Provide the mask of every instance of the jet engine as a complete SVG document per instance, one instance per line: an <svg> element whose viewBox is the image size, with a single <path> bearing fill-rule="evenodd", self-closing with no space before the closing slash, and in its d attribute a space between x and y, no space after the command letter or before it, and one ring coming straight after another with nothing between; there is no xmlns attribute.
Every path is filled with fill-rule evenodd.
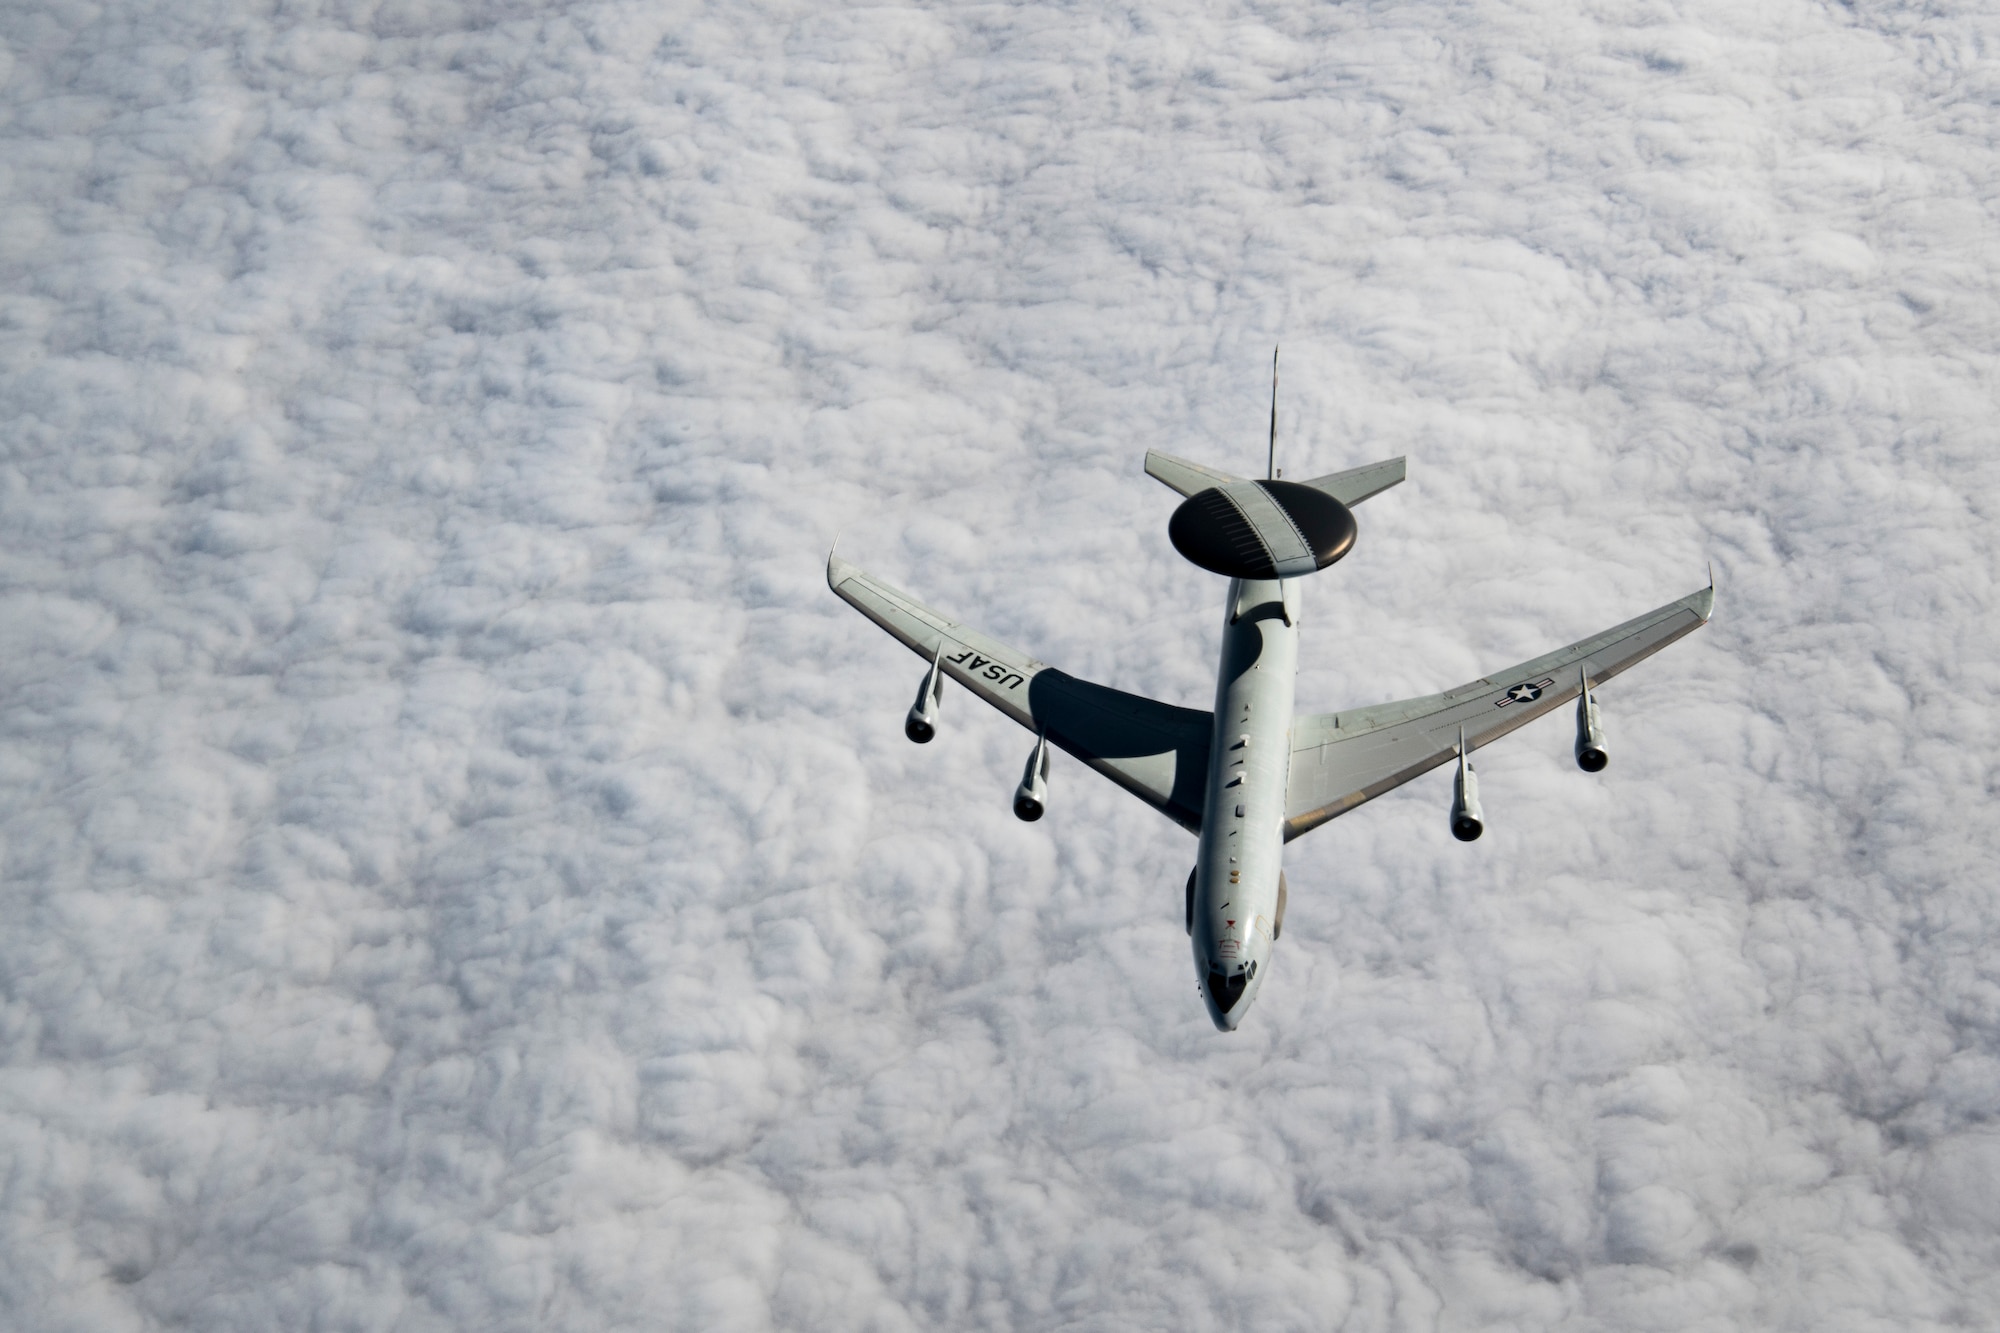
<svg viewBox="0 0 2000 1333"><path fill-rule="evenodd" d="M1461 732L1458 766L1454 781L1454 795L1450 816L1450 825L1453 836L1464 843L1479 839L1484 829L1483 812L1479 801L1477 779Z"/></svg>
<svg viewBox="0 0 2000 1333"><path fill-rule="evenodd" d="M1574 753L1579 768L1588 773L1598 773L1608 765L1608 754L1604 741L1599 708L1591 692L1586 671L1582 676L1576 716L1577 730Z"/></svg>
<svg viewBox="0 0 2000 1333"><path fill-rule="evenodd" d="M921 744L930 742L936 734L937 713L942 691L941 644L931 666L927 672L906 718L905 735L913 742Z"/></svg>
<svg viewBox="0 0 2000 1333"><path fill-rule="evenodd" d="M1039 734L1036 746L1029 759L1020 784L1014 796L1013 811L1019 819L1028 822L1039 820L1045 812L1047 797L1047 778L1049 767L1048 745L1045 734Z"/></svg>

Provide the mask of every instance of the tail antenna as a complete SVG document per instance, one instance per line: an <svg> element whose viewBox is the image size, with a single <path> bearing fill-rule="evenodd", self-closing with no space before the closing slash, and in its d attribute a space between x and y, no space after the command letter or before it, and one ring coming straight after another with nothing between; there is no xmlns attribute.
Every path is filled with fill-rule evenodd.
<svg viewBox="0 0 2000 1333"><path fill-rule="evenodd" d="M1269 450L1267 460L1267 480L1276 479L1275 456L1276 407L1278 384L1278 346L1274 344L1272 394L1269 433Z"/></svg>

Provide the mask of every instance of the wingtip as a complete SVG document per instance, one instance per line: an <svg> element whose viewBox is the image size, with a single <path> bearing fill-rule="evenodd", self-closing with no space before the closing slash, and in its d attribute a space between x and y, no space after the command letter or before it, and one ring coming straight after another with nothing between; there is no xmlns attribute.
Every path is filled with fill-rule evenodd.
<svg viewBox="0 0 2000 1333"><path fill-rule="evenodd" d="M840 538L842 534L837 533L828 554L826 566L827 580L830 588L837 588L837 573L847 567L847 562L841 561L837 555Z"/></svg>

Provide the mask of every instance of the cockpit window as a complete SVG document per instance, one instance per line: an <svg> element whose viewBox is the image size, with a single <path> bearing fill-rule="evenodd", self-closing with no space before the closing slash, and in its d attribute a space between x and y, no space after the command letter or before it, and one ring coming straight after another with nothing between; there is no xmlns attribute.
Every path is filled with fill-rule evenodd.
<svg viewBox="0 0 2000 1333"><path fill-rule="evenodd" d="M1211 968L1207 982L1209 993L1220 1012L1228 1013L1243 995L1249 977L1242 970L1232 975L1226 975L1219 970Z"/></svg>

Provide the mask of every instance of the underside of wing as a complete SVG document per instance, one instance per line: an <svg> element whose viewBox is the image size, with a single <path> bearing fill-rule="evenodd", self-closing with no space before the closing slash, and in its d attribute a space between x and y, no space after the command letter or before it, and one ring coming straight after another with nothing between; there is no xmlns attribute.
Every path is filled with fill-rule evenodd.
<svg viewBox="0 0 2000 1333"><path fill-rule="evenodd" d="M1578 697L1585 675L1593 688L1706 623L1713 611L1714 589L1708 588L1562 649L1439 694L1337 713L1299 717L1294 723L1285 837L1293 839L1455 757L1462 728L1468 750L1476 749Z"/></svg>
<svg viewBox="0 0 2000 1333"><path fill-rule="evenodd" d="M1211 714L1175 707L1075 678L947 617L836 556L830 556L826 575L833 591L927 662L938 661L943 674L1029 730L1045 734L1050 741L1190 830L1198 832L1206 783Z"/></svg>

